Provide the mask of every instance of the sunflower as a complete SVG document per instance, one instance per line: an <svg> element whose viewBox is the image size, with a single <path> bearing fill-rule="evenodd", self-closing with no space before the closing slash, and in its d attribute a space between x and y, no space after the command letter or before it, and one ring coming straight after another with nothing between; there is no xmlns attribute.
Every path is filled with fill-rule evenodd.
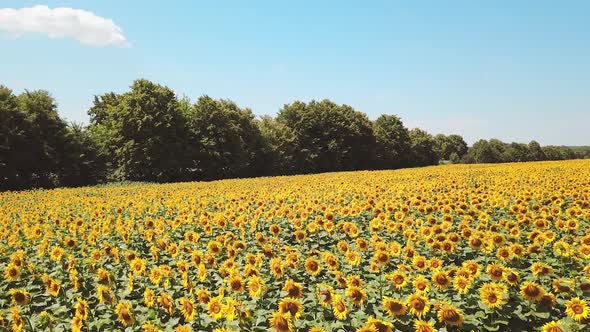
<svg viewBox="0 0 590 332"><path fill-rule="evenodd" d="M228 283L230 290L234 292L239 293L243 291L245 287L245 283L244 282L240 276L236 274L237 275L232 276L228 281Z"/></svg>
<svg viewBox="0 0 590 332"><path fill-rule="evenodd" d="M414 322L414 326L415 332L436 332L436 330L433 323L421 320L415 320Z"/></svg>
<svg viewBox="0 0 590 332"><path fill-rule="evenodd" d="M162 292L158 297L158 302L161 307L170 315L172 315L174 311L174 304L173 299L171 295L165 292Z"/></svg>
<svg viewBox="0 0 590 332"><path fill-rule="evenodd" d="M222 318L225 311L225 306L222 302L222 297L219 296L217 297L210 298L209 302L207 305L208 312L211 317L216 320L218 320Z"/></svg>
<svg viewBox="0 0 590 332"><path fill-rule="evenodd" d="M346 262L347 261L350 265L354 266L358 266L361 262L361 258L362 258L360 254L354 250L350 250L345 253Z"/></svg>
<svg viewBox="0 0 590 332"><path fill-rule="evenodd" d="M20 268L16 265L12 263L10 263L5 267L4 272L4 278L10 281L16 281L20 279L21 275Z"/></svg>
<svg viewBox="0 0 590 332"><path fill-rule="evenodd" d="M566 293L571 292L574 286L574 284L573 280L558 279L554 279L552 283L553 289L555 293Z"/></svg>
<svg viewBox="0 0 590 332"><path fill-rule="evenodd" d="M535 262L530 267L531 271L535 277L539 278L553 273L553 269L550 265L543 263L539 262Z"/></svg>
<svg viewBox="0 0 590 332"><path fill-rule="evenodd" d="M425 315L429 311L430 307L428 300L428 298L420 294L412 294L408 296L407 305L411 313L416 316L421 317Z"/></svg>
<svg viewBox="0 0 590 332"><path fill-rule="evenodd" d="M82 320L86 320L88 317L89 308L88 303L87 301L80 297L78 297L74 306L75 310L75 316L79 316Z"/></svg>
<svg viewBox="0 0 590 332"><path fill-rule="evenodd" d="M383 300L383 306L386 313L393 317L401 316L405 314L407 312L407 308L405 304L401 301L385 296Z"/></svg>
<svg viewBox="0 0 590 332"><path fill-rule="evenodd" d="M420 275L414 279L413 284L414 288L417 293L425 293L429 292L430 288L430 284L428 280L422 275Z"/></svg>
<svg viewBox="0 0 590 332"><path fill-rule="evenodd" d="M580 322L585 319L590 315L590 309L588 306L586 301L577 297L569 300L565 302L567 316L573 319L578 322Z"/></svg>
<svg viewBox="0 0 590 332"><path fill-rule="evenodd" d="M185 321L190 322L194 320L196 314L196 310L194 300L186 297L182 297L179 301L180 305L180 309L184 317Z"/></svg>
<svg viewBox="0 0 590 332"><path fill-rule="evenodd" d="M566 332L566 330L560 323L555 321L551 321L543 325L541 329L541 332Z"/></svg>
<svg viewBox="0 0 590 332"><path fill-rule="evenodd" d="M274 312L271 316L270 321L269 319L269 324L272 329L277 332L291 332L294 330L290 315L286 313L276 312Z"/></svg>
<svg viewBox="0 0 590 332"><path fill-rule="evenodd" d="M520 276L518 272L510 268L506 268L504 271L503 276L504 280L511 285L515 286L516 285L520 282Z"/></svg>
<svg viewBox="0 0 590 332"><path fill-rule="evenodd" d="M190 325L178 325L174 330L174 332L192 332L192 329Z"/></svg>
<svg viewBox="0 0 590 332"><path fill-rule="evenodd" d="M100 268L97 270L97 274L98 282L102 284L108 285L110 286L112 282L111 276L109 272L105 269L104 268Z"/></svg>
<svg viewBox="0 0 590 332"><path fill-rule="evenodd" d="M28 292L26 290L22 289L15 289L13 288L9 290L9 294L10 294L12 299L12 303L16 305L25 305L29 303L30 301L30 296Z"/></svg>
<svg viewBox="0 0 590 332"><path fill-rule="evenodd" d="M372 325L365 325L356 329L355 332L377 332L377 329Z"/></svg>
<svg viewBox="0 0 590 332"><path fill-rule="evenodd" d="M208 290L205 288L198 288L196 291L196 296L199 303L204 304L208 304L210 299L210 295Z"/></svg>
<svg viewBox="0 0 590 332"><path fill-rule="evenodd" d="M317 291L316 293L318 300L321 305L326 307L332 303L333 295L333 289L331 286L324 284L319 284L315 287L317 287Z"/></svg>
<svg viewBox="0 0 590 332"><path fill-rule="evenodd" d="M412 266L416 269L420 271L422 271L428 268L428 262L425 257L421 256L414 256L412 260Z"/></svg>
<svg viewBox="0 0 590 332"><path fill-rule="evenodd" d="M366 300L367 300L367 295L363 288L355 286L351 286L346 289L345 294L347 297L351 299L351 303L354 305L359 306Z"/></svg>
<svg viewBox="0 0 590 332"><path fill-rule="evenodd" d="M533 302L539 302L542 298L545 293L545 290L539 285L533 282L525 282L523 286L520 289L520 294L526 299Z"/></svg>
<svg viewBox="0 0 590 332"><path fill-rule="evenodd" d="M373 256L375 261L380 265L386 265L390 260L389 254L386 252L382 250L378 250L380 251L375 252L374 256Z"/></svg>
<svg viewBox="0 0 590 332"><path fill-rule="evenodd" d="M270 264L270 269L271 273L275 278L279 278L283 276L285 272L285 268L284 267L283 262L280 258L276 257L271 259Z"/></svg>
<svg viewBox="0 0 590 332"><path fill-rule="evenodd" d="M459 292L461 294L467 294L472 284L472 280L467 278L463 276L456 276L453 282L453 288Z"/></svg>
<svg viewBox="0 0 590 332"><path fill-rule="evenodd" d="M342 297L340 295L336 294L337 295L334 295L331 302L332 306L333 313L336 318L340 320L344 320L348 316L349 310L346 303Z"/></svg>
<svg viewBox="0 0 590 332"><path fill-rule="evenodd" d="M71 323L71 331L74 332L81 332L82 330L83 324L83 320L80 316L76 315L72 318Z"/></svg>
<svg viewBox="0 0 590 332"><path fill-rule="evenodd" d="M303 230L298 230L294 232L295 237L296 241L301 242L305 240L306 238L306 232Z"/></svg>
<svg viewBox="0 0 590 332"><path fill-rule="evenodd" d="M118 303L116 307L116 311L119 320L124 327L126 327L133 324L134 322L134 318L132 313L130 309L130 303L126 301L125 301Z"/></svg>
<svg viewBox="0 0 590 332"><path fill-rule="evenodd" d="M264 280L257 276L258 275L252 275L254 276L250 276L247 283L247 287L249 294L251 298L259 298L263 291L264 291L265 285Z"/></svg>
<svg viewBox="0 0 590 332"><path fill-rule="evenodd" d="M549 307L553 307L555 306L557 301L556 297L553 293L549 292L544 294L539 303L541 305L543 305Z"/></svg>
<svg viewBox="0 0 590 332"><path fill-rule="evenodd" d="M308 331L309 332L326 332L323 328L316 326L312 327L310 327Z"/></svg>
<svg viewBox="0 0 590 332"><path fill-rule="evenodd" d="M453 306L445 303L438 306L437 315L439 322L443 323L450 326L459 326L463 325L464 319L464 315L462 311Z"/></svg>
<svg viewBox="0 0 590 332"><path fill-rule="evenodd" d="M462 266L468 270L473 278L475 278L479 276L481 272L481 268L479 264L475 261L473 260L470 260L463 262Z"/></svg>
<svg viewBox="0 0 590 332"><path fill-rule="evenodd" d="M313 276L317 276L321 271L321 266L319 261L313 257L308 257L305 262L305 269L307 273Z"/></svg>
<svg viewBox="0 0 590 332"><path fill-rule="evenodd" d="M278 308L280 313L289 314L292 319L298 319L301 315L303 311L303 307L297 298L283 298L279 303Z"/></svg>
<svg viewBox="0 0 590 332"><path fill-rule="evenodd" d="M100 283L97 287L97 296L99 300L99 303L113 304L114 300L111 290L106 286L101 284Z"/></svg>
<svg viewBox="0 0 590 332"><path fill-rule="evenodd" d="M146 288L143 295L144 295L144 304L148 307L153 307L155 303L155 293L152 289L148 288Z"/></svg>
<svg viewBox="0 0 590 332"><path fill-rule="evenodd" d="M505 268L505 267L501 265L496 263L493 263L487 266L486 272L490 278L494 281L499 281L503 279L503 275Z"/></svg>
<svg viewBox="0 0 590 332"><path fill-rule="evenodd" d="M60 283L57 281L52 279L47 289L48 292L51 296L56 297L58 296L60 291L61 287Z"/></svg>
<svg viewBox="0 0 590 332"><path fill-rule="evenodd" d="M157 285L161 282L162 278L162 272L160 268L156 266L154 266L150 271L149 277L151 282L155 285Z"/></svg>
<svg viewBox="0 0 590 332"><path fill-rule="evenodd" d="M65 252L61 247L54 247L51 252L50 255L50 259L54 261L60 261L63 256Z"/></svg>
<svg viewBox="0 0 590 332"><path fill-rule="evenodd" d="M288 296L291 297L298 298L302 296L302 292L303 286L299 283L298 283L291 279L288 279L285 283L282 289L283 291L287 292Z"/></svg>
<svg viewBox="0 0 590 332"><path fill-rule="evenodd" d="M438 270L440 271L438 271L434 272L432 276L432 281L435 287L436 287L441 290L446 289L451 285L451 280L447 272Z"/></svg>
<svg viewBox="0 0 590 332"><path fill-rule="evenodd" d="M391 282L393 287L397 290L401 290L402 289L406 286L408 282L408 278L406 274L403 272L398 270L386 276Z"/></svg>
<svg viewBox="0 0 590 332"><path fill-rule="evenodd" d="M393 324L389 322L371 317L367 320L366 325L368 326L372 326L375 330L377 332L393 332Z"/></svg>
<svg viewBox="0 0 590 332"><path fill-rule="evenodd" d="M494 283L485 283L480 289L480 298L483 303L491 308L496 308L502 306L505 302L506 304L507 290L505 285Z"/></svg>

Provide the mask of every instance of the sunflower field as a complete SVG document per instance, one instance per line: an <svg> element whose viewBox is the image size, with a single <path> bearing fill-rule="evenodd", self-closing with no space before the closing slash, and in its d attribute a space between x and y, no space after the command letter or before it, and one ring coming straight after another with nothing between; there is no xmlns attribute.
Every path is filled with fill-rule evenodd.
<svg viewBox="0 0 590 332"><path fill-rule="evenodd" d="M0 331L351 331L366 332L411 331L590 331L590 160L489 165L451 165L391 171L365 171L296 176L169 184L136 184L0 193Z"/></svg>

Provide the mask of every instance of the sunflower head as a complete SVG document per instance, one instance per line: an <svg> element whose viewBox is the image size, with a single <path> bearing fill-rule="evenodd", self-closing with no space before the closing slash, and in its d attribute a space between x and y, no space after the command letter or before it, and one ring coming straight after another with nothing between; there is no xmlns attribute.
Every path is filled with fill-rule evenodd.
<svg viewBox="0 0 590 332"><path fill-rule="evenodd" d="M588 306L586 301L577 297L569 300L565 302L566 308L566 315L578 322L587 319L590 314L590 309Z"/></svg>
<svg viewBox="0 0 590 332"><path fill-rule="evenodd" d="M349 310L348 306L344 300L340 295L336 294L332 299L332 309L335 317L340 320L344 320L348 316Z"/></svg>
<svg viewBox="0 0 590 332"><path fill-rule="evenodd" d="M407 305L411 313L416 316L421 317L425 315L430 309L428 298L420 294L410 294L407 300Z"/></svg>
<svg viewBox="0 0 590 332"><path fill-rule="evenodd" d="M124 327L131 326L134 322L134 318L132 313L130 309L130 303L126 301L121 301L123 302L118 303L116 307L116 312L118 316L119 320Z"/></svg>
<svg viewBox="0 0 590 332"><path fill-rule="evenodd" d="M533 282L527 282L525 283L524 283L520 290L520 294L526 299L530 301L537 302L539 302L542 298L545 293L544 289L539 285Z"/></svg>
<svg viewBox="0 0 590 332"><path fill-rule="evenodd" d="M400 316L404 315L407 311L407 307L405 303L399 300L388 297L384 297L383 302L383 306L385 311L389 316L394 317Z"/></svg>
<svg viewBox="0 0 590 332"><path fill-rule="evenodd" d="M14 289L14 288L9 290L9 294L10 294L12 299L12 303L16 305L25 305L29 303L30 301L30 296L29 294L26 290L22 289Z"/></svg>
<svg viewBox="0 0 590 332"><path fill-rule="evenodd" d="M298 319L301 315L303 311L303 307L297 298L285 298L280 301L278 306L279 312L285 314L289 314L292 319Z"/></svg>
<svg viewBox="0 0 590 332"><path fill-rule="evenodd" d="M438 306L437 315L439 322L443 323L450 326L461 326L464 321L464 315L462 311L451 305L446 303Z"/></svg>
<svg viewBox="0 0 590 332"><path fill-rule="evenodd" d="M273 313L270 319L269 324L272 329L277 332L292 332L293 330L293 326L290 315L286 313L276 312L274 313Z"/></svg>

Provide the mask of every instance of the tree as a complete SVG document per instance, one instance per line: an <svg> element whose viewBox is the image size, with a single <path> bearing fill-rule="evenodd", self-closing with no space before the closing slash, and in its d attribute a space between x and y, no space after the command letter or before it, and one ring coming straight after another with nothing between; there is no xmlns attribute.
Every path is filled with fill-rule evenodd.
<svg viewBox="0 0 590 332"><path fill-rule="evenodd" d="M121 180L160 181L158 182L180 180L184 172L183 149L186 145L186 132L183 118L179 110L178 101L173 91L166 87L140 78L132 83L130 91L118 96L112 93L95 98L94 106L88 112L91 118L90 130L93 138L97 145L100 154L105 154L110 162L108 166L112 172L111 178Z"/></svg>
<svg viewBox="0 0 590 332"><path fill-rule="evenodd" d="M411 143L411 153L410 166L422 166L433 165L438 164L438 158L434 149L434 138L424 130L417 128L410 130L409 135Z"/></svg>
<svg viewBox="0 0 590 332"><path fill-rule="evenodd" d="M295 166L295 161L296 153L294 132L286 125L277 121L269 116L264 116L257 122L263 139L264 147L263 157L265 160L264 174L275 175L295 174L297 170Z"/></svg>
<svg viewBox="0 0 590 332"><path fill-rule="evenodd" d="M10 89L4 86L0 86L0 189L4 190L9 189L17 189L23 187L29 186L32 179L33 170L32 167L36 164L35 157L30 150L31 146L30 138L31 132L30 126L26 119L26 115L19 110L17 98Z"/></svg>
<svg viewBox="0 0 590 332"><path fill-rule="evenodd" d="M537 141L532 140L528 145L528 147L529 155L527 159L531 161L537 161L543 160L547 159L540 145Z"/></svg>
<svg viewBox="0 0 590 332"><path fill-rule="evenodd" d="M373 130L377 145L376 156L378 168L386 169L399 168L404 166L409 162L410 142L409 131L403 124L400 118L394 115L382 115L373 122Z"/></svg>
<svg viewBox="0 0 590 332"><path fill-rule="evenodd" d="M503 162L523 162L528 160L530 153L526 144L520 144L514 142L510 144L506 144L501 158Z"/></svg>
<svg viewBox="0 0 590 332"><path fill-rule="evenodd" d="M91 137L87 129L79 124L73 124L68 127L66 139L65 153L63 159L63 165L60 176L60 185L65 186L78 186L94 184L105 181L107 177L106 162L104 156L99 154L99 150L97 144Z"/></svg>
<svg viewBox="0 0 590 332"><path fill-rule="evenodd" d="M375 140L371 124L367 117L364 113L358 112L348 105L338 105L329 100L317 101L313 100L308 104L298 101L285 105L280 111L277 117L277 121L289 127L295 134L297 172L302 173L365 169L369 168L375 163L372 152L375 147Z"/></svg>
<svg viewBox="0 0 590 332"><path fill-rule="evenodd" d="M264 168L262 155L263 151L263 141L259 128L254 121L254 115L250 109L238 107L234 102L227 100L216 100L206 96L201 96L186 116L189 130L189 143L192 149L191 162L191 173L200 178L210 179L240 177L246 177L264 174L260 170Z"/></svg>
<svg viewBox="0 0 590 332"><path fill-rule="evenodd" d="M475 163L490 163L497 162L498 160L494 153L493 149L487 140L481 139L476 141L468 152Z"/></svg>

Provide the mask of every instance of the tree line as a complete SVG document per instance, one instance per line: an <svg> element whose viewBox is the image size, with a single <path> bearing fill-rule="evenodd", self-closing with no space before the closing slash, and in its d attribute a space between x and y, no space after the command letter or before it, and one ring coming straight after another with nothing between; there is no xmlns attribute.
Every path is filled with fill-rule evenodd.
<svg viewBox="0 0 590 332"><path fill-rule="evenodd" d="M590 158L590 149L585 147L573 148L551 146L541 147L535 140L528 144L504 143L495 139L478 141L470 148L460 135L432 135L421 129L408 129L397 115L382 115L372 122L365 114L347 105L340 105L328 100L304 102L298 101L283 105L275 118L268 116L256 117L251 109L240 107L230 100L202 96L194 102L185 97L181 99L169 88L144 79L135 80L127 92L119 94L111 92L95 97L88 114L90 118L88 126L69 123L60 118L54 98L45 90L26 91L16 96L9 88L0 85L0 189L7 190L43 187L78 186L117 181L139 181L162 182L204 180L227 178L282 175L373 169L390 169L438 164L442 161L456 163L483 163Z"/></svg>

